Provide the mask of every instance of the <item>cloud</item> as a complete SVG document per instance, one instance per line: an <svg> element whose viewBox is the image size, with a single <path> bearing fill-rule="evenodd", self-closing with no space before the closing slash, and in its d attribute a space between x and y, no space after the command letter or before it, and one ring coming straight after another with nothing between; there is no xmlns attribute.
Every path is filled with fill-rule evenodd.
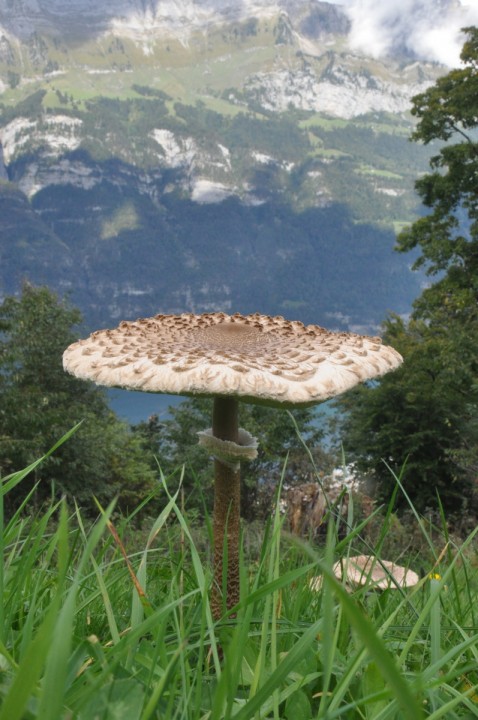
<svg viewBox="0 0 478 720"><path fill-rule="evenodd" d="M477 0L408 0L331 0L336 4L340 4L350 18L352 25L350 44L353 49L378 57L403 51L421 60L436 61L452 67L460 65L459 55L464 38L460 31L464 26L478 24L478 5Z"/></svg>

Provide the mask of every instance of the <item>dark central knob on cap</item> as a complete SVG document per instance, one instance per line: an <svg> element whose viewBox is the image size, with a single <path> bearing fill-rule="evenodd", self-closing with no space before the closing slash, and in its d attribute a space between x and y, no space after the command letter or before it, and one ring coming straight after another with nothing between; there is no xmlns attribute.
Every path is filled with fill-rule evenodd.
<svg viewBox="0 0 478 720"><path fill-rule="evenodd" d="M210 326L193 330L192 335L196 335L200 341L212 348L239 351L249 345L255 345L256 343L263 342L264 334L255 327L250 324L235 322L225 322L210 325Z"/></svg>

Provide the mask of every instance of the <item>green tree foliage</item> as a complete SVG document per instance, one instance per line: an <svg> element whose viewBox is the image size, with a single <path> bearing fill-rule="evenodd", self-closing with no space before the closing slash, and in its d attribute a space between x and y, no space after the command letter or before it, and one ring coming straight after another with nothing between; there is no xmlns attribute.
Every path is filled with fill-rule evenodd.
<svg viewBox="0 0 478 720"><path fill-rule="evenodd" d="M291 484L304 481L313 468L303 447L300 436L313 448L318 445L323 435L313 410L297 410L292 413L294 420L286 411L256 405L240 403L240 424L259 440L258 459L241 465L242 493L242 515L249 520L270 513L272 496L285 468L285 482ZM213 498L213 465L210 458L198 444L196 433L211 426L212 401L204 398L190 398L170 410L170 418L159 423L157 416L153 416L146 422L138 424L135 429L142 439L143 446L147 454L154 453L163 471L168 474L184 466L183 486L188 496L187 507L197 507L201 512L205 505L211 509ZM330 471L333 467L333 459L316 449L316 464L319 469ZM295 423L301 436L297 434Z"/></svg>
<svg viewBox="0 0 478 720"><path fill-rule="evenodd" d="M48 288L25 285L20 298L7 297L0 307L0 474L4 476L29 464L46 452L63 434L81 420L83 426L50 459L39 467L34 475L7 498L15 506L35 482L39 483L34 497L39 504L54 494L65 494L92 508L93 494L105 503L118 494L123 507L135 503L152 485L154 478L150 468L142 458L142 451L137 438L110 410L104 392L92 384L75 379L63 371L62 356L64 349L77 338L72 329L82 320L79 311L60 300Z"/></svg>
<svg viewBox="0 0 478 720"><path fill-rule="evenodd" d="M419 178L415 187L428 211L398 237L399 251L420 251L414 266L423 268L437 279L417 298L409 323L393 316L385 323L385 340L394 345L405 357L404 367L379 382L346 397L340 405L348 411L343 427L346 445L362 468L373 472L384 499L390 495L394 483L386 464L397 470L407 461L403 477L406 489L419 509L436 505L436 491L448 510L462 510L472 499L478 465L478 147L476 131L478 124L478 28L469 27L461 56L464 67L453 70L425 92L414 98L412 112L419 119L412 139L425 144L437 143L437 152L430 160L431 172Z"/></svg>
<svg viewBox="0 0 478 720"><path fill-rule="evenodd" d="M449 513L461 511L471 500L476 464L470 461L471 448L476 447L476 428L471 432L470 420L476 415L476 390L470 384L470 369L460 354L459 345L451 343L442 331L432 329L422 320L413 318L407 323L396 315L385 322L384 340L394 346L405 357L405 363L400 369L386 376L379 382L359 387L343 396L338 405L345 413L340 427L348 459L354 459L359 470L369 474L376 480L379 499L387 502L396 484L392 472L400 474L404 465L402 480L405 489L419 510L437 507L437 492ZM399 504L408 507L405 499L400 493Z"/></svg>
<svg viewBox="0 0 478 720"><path fill-rule="evenodd" d="M469 39L464 45L461 55L464 67L452 71L424 93L414 97L412 113L420 119L412 138L426 144L438 142L439 151L430 160L432 172L416 180L416 188L429 212L399 235L398 247L402 252L418 248L421 252L414 267L425 267L430 275L442 274L440 279L417 300L417 314L431 318L444 298L446 302L441 316L464 319L471 314L475 315L478 292L478 146L476 130L478 125L478 28L467 28Z"/></svg>

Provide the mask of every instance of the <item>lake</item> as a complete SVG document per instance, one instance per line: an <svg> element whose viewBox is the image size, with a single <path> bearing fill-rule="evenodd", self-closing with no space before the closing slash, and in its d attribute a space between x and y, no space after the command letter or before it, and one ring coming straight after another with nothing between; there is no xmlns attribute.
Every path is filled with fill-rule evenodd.
<svg viewBox="0 0 478 720"><path fill-rule="evenodd" d="M130 391L113 388L107 390L110 406L117 415L131 424L135 424L148 419L151 415L155 414L160 417L164 417L168 415L169 407L177 405L186 398L175 395L169 395L157 393L151 393Z"/></svg>
<svg viewBox="0 0 478 720"><path fill-rule="evenodd" d="M110 406L118 416L133 425L148 419L151 415L155 414L164 419L169 415L169 407L175 407L187 398L183 396L129 391L114 388L107 390ZM316 422L320 426L337 411L333 406L333 401L329 400L317 406L316 413ZM326 434L322 443L325 448L330 444L331 436Z"/></svg>

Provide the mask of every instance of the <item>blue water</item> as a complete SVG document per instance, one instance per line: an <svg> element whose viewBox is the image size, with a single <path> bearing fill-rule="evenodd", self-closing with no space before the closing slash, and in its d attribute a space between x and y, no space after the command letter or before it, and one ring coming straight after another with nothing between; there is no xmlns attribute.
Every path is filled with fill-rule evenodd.
<svg viewBox="0 0 478 720"><path fill-rule="evenodd" d="M155 414L164 419L169 416L169 407L175 407L187 398L181 396L139 392L116 389L108 389L107 391L111 407L118 416L132 425L137 424L142 421L146 421L151 415ZM317 409L317 424L322 425L327 417L333 415L336 411L332 406L331 401L320 404ZM326 446L330 443L330 437L326 435L323 440L323 445Z"/></svg>
<svg viewBox="0 0 478 720"><path fill-rule="evenodd" d="M178 405L184 398L174 395L170 395L130 391L115 388L107 391L111 407L118 416L131 424L135 424L148 419L151 415L155 414L160 417L167 417L168 413L169 407Z"/></svg>

